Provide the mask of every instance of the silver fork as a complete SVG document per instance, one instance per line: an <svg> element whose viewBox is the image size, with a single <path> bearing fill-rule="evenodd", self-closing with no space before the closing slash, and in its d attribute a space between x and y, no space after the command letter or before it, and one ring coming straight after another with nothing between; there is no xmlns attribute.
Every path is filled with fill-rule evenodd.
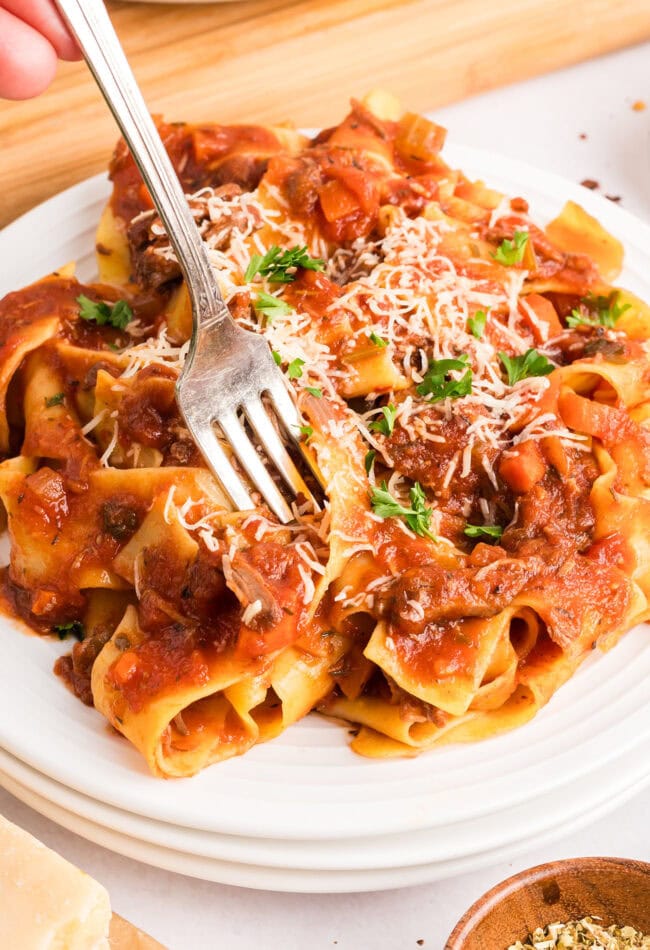
<svg viewBox="0 0 650 950"><path fill-rule="evenodd" d="M218 423L241 466L274 513L284 524L293 519L292 511L240 421L242 413L292 496L302 495L316 503L276 429L261 397L270 401L287 439L299 446L298 435L301 419L264 337L237 326L225 304L189 206L101 0L56 0L130 149L164 225L186 281L192 304L193 333L189 352L176 388L177 402L189 430L209 466L235 508L245 510L255 506L248 487L234 467L214 431Z"/></svg>

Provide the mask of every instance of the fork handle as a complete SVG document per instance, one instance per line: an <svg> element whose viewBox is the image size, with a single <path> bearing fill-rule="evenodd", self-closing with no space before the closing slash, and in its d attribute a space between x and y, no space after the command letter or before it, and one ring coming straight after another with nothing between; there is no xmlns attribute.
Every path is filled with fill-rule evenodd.
<svg viewBox="0 0 650 950"><path fill-rule="evenodd" d="M222 296L208 258L205 247L174 169L149 112L102 0L54 0L75 37L87 63L127 143L151 195L155 207L164 225L184 276L192 301L194 331L216 323L235 326Z"/></svg>

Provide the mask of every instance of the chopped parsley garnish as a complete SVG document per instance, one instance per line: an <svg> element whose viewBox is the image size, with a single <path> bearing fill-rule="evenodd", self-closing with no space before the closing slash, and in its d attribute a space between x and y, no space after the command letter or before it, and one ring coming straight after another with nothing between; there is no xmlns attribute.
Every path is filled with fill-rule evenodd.
<svg viewBox="0 0 650 950"><path fill-rule="evenodd" d="M464 534L471 538L486 538L494 541L500 539L503 533L503 528L499 526L481 525L472 525L468 523L464 529Z"/></svg>
<svg viewBox="0 0 650 950"><path fill-rule="evenodd" d="M487 317L487 312L482 310L478 310L473 317L468 319L468 328L470 332L476 339L480 339L482 336L485 328Z"/></svg>
<svg viewBox="0 0 650 950"><path fill-rule="evenodd" d="M313 427L309 425L301 425L299 428L302 436L307 440L313 435Z"/></svg>
<svg viewBox="0 0 650 950"><path fill-rule="evenodd" d="M129 305L123 298L111 305L103 301L94 301L84 295L80 295L76 300L80 307L79 316L84 320L95 323L99 326L109 325L117 329L125 329L134 316Z"/></svg>
<svg viewBox="0 0 650 950"><path fill-rule="evenodd" d="M385 480L380 488L374 488L369 496L373 510L377 515L383 518L396 517L402 518L413 532L421 536L436 540L435 536L430 530L430 525L432 514L432 509L426 506L426 497L420 484L416 482L410 490L411 507L407 508L401 505L390 493Z"/></svg>
<svg viewBox="0 0 650 950"><path fill-rule="evenodd" d="M56 633L60 640L64 640L71 636L80 641L84 639L84 626L82 622L78 620L65 623L53 625L52 631Z"/></svg>
<svg viewBox="0 0 650 950"><path fill-rule="evenodd" d="M391 404L387 406L382 407L381 411L383 418L370 422L368 426L369 430L377 432L386 436L390 436L394 429L395 420L397 411L397 407Z"/></svg>
<svg viewBox="0 0 650 950"><path fill-rule="evenodd" d="M376 346L380 348L384 348L388 346L388 341L373 331L369 336L370 341Z"/></svg>
<svg viewBox="0 0 650 950"><path fill-rule="evenodd" d="M581 306L572 310L571 314L567 317L566 322L569 327L573 328L581 325L595 327L601 326L610 329L614 328L619 319L626 310L630 309L631 304L622 304L618 303L619 291L614 291L608 296L590 294L581 299Z"/></svg>
<svg viewBox="0 0 650 950"><path fill-rule="evenodd" d="M504 239L498 247L495 253L491 255L497 262L505 266L512 266L520 263L523 259L529 239L529 233L525 231L515 231L513 235L512 239Z"/></svg>
<svg viewBox="0 0 650 950"><path fill-rule="evenodd" d="M508 383L512 386L519 381L534 376L543 376L552 372L554 367L544 355L539 353L536 349L532 348L527 350L525 354L513 357L509 357L506 353L499 351L498 355L506 371L508 378Z"/></svg>
<svg viewBox="0 0 650 950"><path fill-rule="evenodd" d="M326 263L320 258L313 258L309 255L307 246L293 248L284 250L274 245L263 255L256 254L252 256L243 279L249 284L257 274L268 278L272 283L289 283L295 280L295 269L300 268L315 271L323 271Z"/></svg>
<svg viewBox="0 0 650 950"><path fill-rule="evenodd" d="M273 359L277 366L281 366L282 362L282 358L280 354L276 351L272 350L271 353Z"/></svg>
<svg viewBox="0 0 650 950"><path fill-rule="evenodd" d="M287 371L288 376L291 380L300 378L303 374L302 368L306 361L300 358L296 358L289 363Z"/></svg>
<svg viewBox="0 0 650 950"><path fill-rule="evenodd" d="M46 407L50 408L59 405L63 403L65 396L65 392L59 392L49 397L45 397L45 403Z"/></svg>
<svg viewBox="0 0 650 950"><path fill-rule="evenodd" d="M315 398L322 398L323 393L321 388L308 386L304 389Z"/></svg>
<svg viewBox="0 0 650 950"><path fill-rule="evenodd" d="M371 475L370 474L374 467L375 458L377 453L374 449L370 449L366 454L364 460L364 464L367 475Z"/></svg>
<svg viewBox="0 0 650 950"><path fill-rule="evenodd" d="M472 369L467 367L468 355L463 353L456 359L431 360L429 367L422 381L416 388L418 394L427 398L432 402L437 402L446 398L457 398L471 394L472 390ZM461 378L456 380L448 377L452 371L458 371L467 370Z"/></svg>
<svg viewBox="0 0 650 950"><path fill-rule="evenodd" d="M254 308L258 314L263 314L266 318L268 323L271 323L276 316L285 316L293 311L294 308L280 298L264 292L259 292L254 301Z"/></svg>

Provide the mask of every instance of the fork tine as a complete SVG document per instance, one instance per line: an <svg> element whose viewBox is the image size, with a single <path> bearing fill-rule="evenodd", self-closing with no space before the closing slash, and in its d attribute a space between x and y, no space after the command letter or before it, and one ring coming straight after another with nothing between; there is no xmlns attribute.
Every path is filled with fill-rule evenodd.
<svg viewBox="0 0 650 950"><path fill-rule="evenodd" d="M323 489L325 488L322 475L309 452L305 451L298 438L299 429L302 421L297 409L282 380L278 379L266 386L265 390L271 397L279 419L282 423L286 433L299 448L303 458L314 476Z"/></svg>
<svg viewBox="0 0 650 950"><path fill-rule="evenodd" d="M287 523L293 520L294 516L251 442L244 429L234 413L230 412L218 417L217 421L231 445L238 459L256 487L261 493L270 507L282 523Z"/></svg>
<svg viewBox="0 0 650 950"><path fill-rule="evenodd" d="M257 400L249 400L242 406L252 426L262 445L282 476L287 485L295 495L301 494L312 503L317 511L318 507L316 502L285 447L261 401Z"/></svg>
<svg viewBox="0 0 650 950"><path fill-rule="evenodd" d="M246 510L256 507L245 485L233 467L228 457L219 443L213 428L210 424L194 425L186 414L185 421L191 434L209 465L213 474L228 497L235 509Z"/></svg>
<svg viewBox="0 0 650 950"><path fill-rule="evenodd" d="M298 435L301 419L296 406L286 389L282 379L274 380L265 388L271 396L277 413L288 435L295 444L300 445Z"/></svg>

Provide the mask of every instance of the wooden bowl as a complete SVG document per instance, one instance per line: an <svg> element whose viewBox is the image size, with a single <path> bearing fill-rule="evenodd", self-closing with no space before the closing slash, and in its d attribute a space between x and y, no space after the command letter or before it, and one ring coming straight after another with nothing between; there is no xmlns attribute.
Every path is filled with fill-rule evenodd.
<svg viewBox="0 0 650 950"><path fill-rule="evenodd" d="M605 925L630 925L645 934L650 934L650 864L625 859L609 858L577 858L538 866L511 877L488 892L475 903L459 922L448 939L445 950L505 950L517 940L524 940L533 929L555 922L580 919L586 916L599 916Z"/></svg>

